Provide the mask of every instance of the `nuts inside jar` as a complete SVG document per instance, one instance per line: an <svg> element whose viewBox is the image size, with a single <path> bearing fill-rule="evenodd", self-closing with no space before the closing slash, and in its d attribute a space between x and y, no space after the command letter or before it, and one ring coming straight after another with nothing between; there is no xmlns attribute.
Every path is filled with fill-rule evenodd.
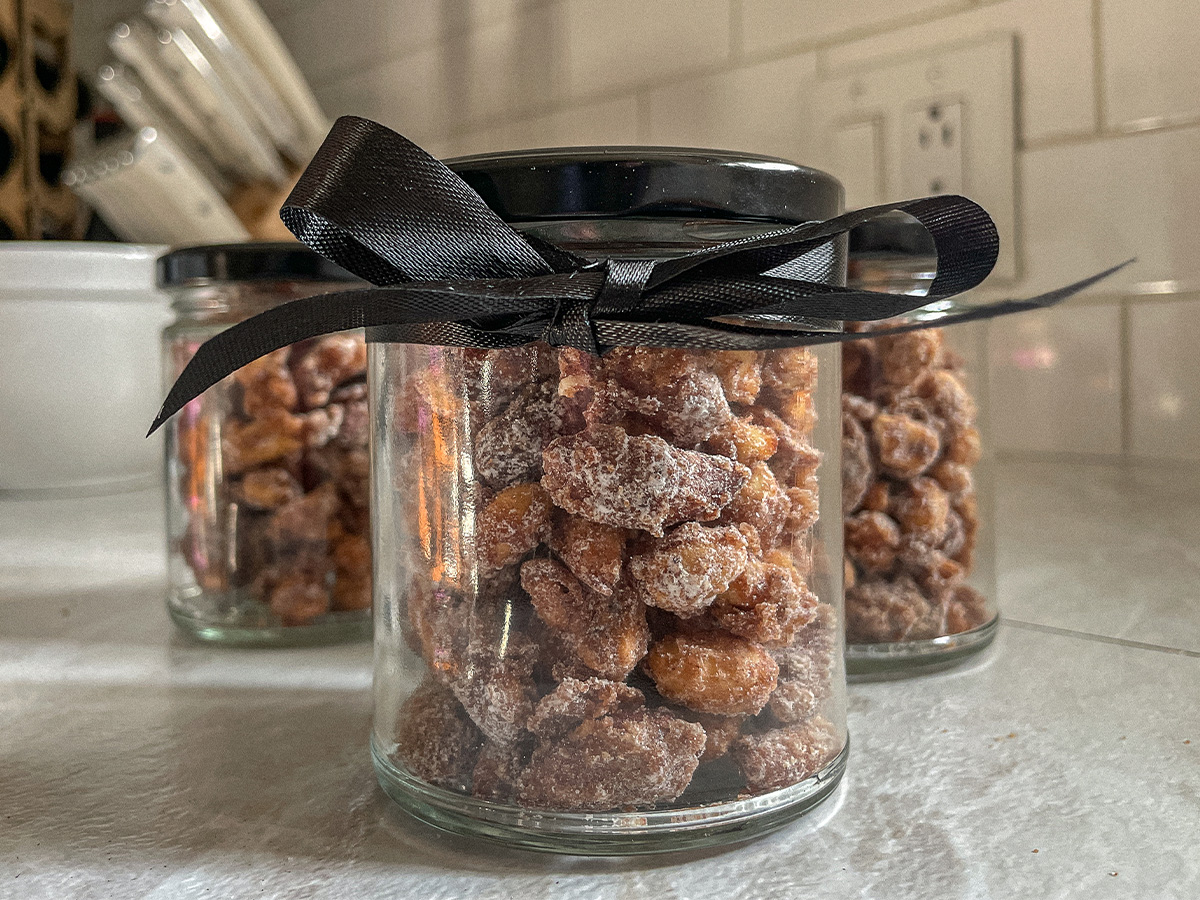
<svg viewBox="0 0 1200 900"><path fill-rule="evenodd" d="M426 682L398 711L395 761L431 783L489 800L551 810L631 810L776 790L814 775L837 756L843 741L830 723L838 641L836 608L814 594L813 529L817 521L819 452L813 445L817 359L810 351L715 352L618 347L602 357L533 345L506 351L438 350L438 363L414 366L395 386L391 457L397 471L395 501L408 544L398 549L414 582L405 598L413 630L408 643L423 660ZM422 728L443 728L437 740L412 736Z"/></svg>

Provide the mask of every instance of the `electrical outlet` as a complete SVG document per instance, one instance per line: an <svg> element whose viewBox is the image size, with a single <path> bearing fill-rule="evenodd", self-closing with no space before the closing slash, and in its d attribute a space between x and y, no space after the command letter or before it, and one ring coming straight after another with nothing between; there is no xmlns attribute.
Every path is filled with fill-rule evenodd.
<svg viewBox="0 0 1200 900"><path fill-rule="evenodd" d="M846 186L849 208L891 201L944 193L961 193L982 205L995 220L1000 236L1000 254L993 275L997 282L1014 281L1018 273L1015 185L1015 146L1014 35L991 33L961 44L931 48L901 58L861 59L831 71L811 85L813 126L811 163L841 179ZM870 123L869 141L863 123Z"/></svg>
<svg viewBox="0 0 1200 900"><path fill-rule="evenodd" d="M961 103L930 100L910 106L906 110L901 159L906 196L949 194L960 194L964 191L963 120Z"/></svg>

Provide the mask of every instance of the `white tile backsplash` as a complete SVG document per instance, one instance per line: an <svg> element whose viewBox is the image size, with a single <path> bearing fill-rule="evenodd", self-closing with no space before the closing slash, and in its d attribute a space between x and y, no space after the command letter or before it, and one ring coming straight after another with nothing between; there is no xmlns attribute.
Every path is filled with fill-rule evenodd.
<svg viewBox="0 0 1200 900"><path fill-rule="evenodd" d="M287 16L275 19L275 24L309 82L318 87L324 82L354 75L379 64L396 59L437 40L439 36L441 3L398 3L393 0L338 0L337 4L322 0L311 0Z"/></svg>
<svg viewBox="0 0 1200 900"><path fill-rule="evenodd" d="M938 45L971 40L990 31L1011 31L1017 35L1017 69L1020 86L1019 138L1026 142L1077 134L1089 134L1096 128L1094 61L1092 38L1092 0L1008 0L942 18L935 23L902 28L861 40L840 44L825 51L824 62L830 74L871 65L881 58L907 55Z"/></svg>
<svg viewBox="0 0 1200 900"><path fill-rule="evenodd" d="M1130 304L1131 451L1135 456L1200 462L1200 371L1195 362L1197 349L1200 345L1200 299L1159 301L1139 300Z"/></svg>
<svg viewBox="0 0 1200 900"><path fill-rule="evenodd" d="M972 0L833 0L741 0L741 30L744 50L751 54L812 45L839 37L865 32L879 32L913 20L968 7Z"/></svg>
<svg viewBox="0 0 1200 900"><path fill-rule="evenodd" d="M1024 259L1027 264L1026 290L1046 289L1095 272L1134 256L1139 261L1093 291L1118 294L1142 282L1200 279L1200 218L1195 215L1195 202L1200 195L1200 128L1133 135L1030 151L1021 156L1020 178L1024 231Z"/></svg>
<svg viewBox="0 0 1200 900"><path fill-rule="evenodd" d="M1157 117L1200 116L1200 5L1194 0L1100 0L1102 44L1105 64L1104 91L1109 124L1118 127Z"/></svg>
<svg viewBox="0 0 1200 900"><path fill-rule="evenodd" d="M1042 452L1116 456L1122 452L1120 319L1119 305L1056 308L991 321L988 331L990 368L990 417L996 449L1001 452Z"/></svg>
<svg viewBox="0 0 1200 900"><path fill-rule="evenodd" d="M676 83L644 94L647 128L642 137L648 144L696 146L761 153L804 162L811 160L811 132L806 127L807 87L816 76L816 58L814 54L805 54Z"/></svg>
<svg viewBox="0 0 1200 900"><path fill-rule="evenodd" d="M730 6L728 0L626 0L563 0L570 57L570 86L572 95L578 98L649 84L718 65L728 60L730 53Z"/></svg>

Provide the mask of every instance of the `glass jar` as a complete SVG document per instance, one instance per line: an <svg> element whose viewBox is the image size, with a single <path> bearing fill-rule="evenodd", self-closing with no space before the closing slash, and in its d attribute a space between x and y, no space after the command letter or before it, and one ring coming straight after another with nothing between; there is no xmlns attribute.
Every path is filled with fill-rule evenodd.
<svg viewBox="0 0 1200 900"><path fill-rule="evenodd" d="M843 493L845 556L847 669L853 675L883 674L941 667L985 648L994 636L996 627L994 556L991 533L991 465L980 437L986 373L983 326L968 323L945 331L935 328L843 344ZM936 273L936 252L927 231L908 217L886 217L851 232L848 284L870 290L924 296ZM934 322L954 304L949 300L915 312L911 318Z"/></svg>
<svg viewBox="0 0 1200 900"><path fill-rule="evenodd" d="M841 531L838 441L839 348L727 353L619 346L601 357L540 344L494 351L372 342L369 346L376 574L374 763L382 786L405 810L438 827L532 849L591 854L654 852L740 840L790 821L826 798L842 776L847 749L841 638ZM514 227L588 257L662 258L840 211L841 186L831 177L781 161L705 151L603 148L476 157L448 163ZM832 283L843 279L844 243L817 250Z"/></svg>
<svg viewBox="0 0 1200 900"><path fill-rule="evenodd" d="M298 644L367 637L370 633L371 577L369 530L368 429L365 344L362 334L345 332L295 344L249 364L193 400L165 426L166 492L169 565L168 609L175 624L196 638L234 644ZM176 320L163 333L165 380L169 386L205 340L243 319L284 302L346 286L354 277L294 242L185 247L159 259L159 283L172 297Z"/></svg>

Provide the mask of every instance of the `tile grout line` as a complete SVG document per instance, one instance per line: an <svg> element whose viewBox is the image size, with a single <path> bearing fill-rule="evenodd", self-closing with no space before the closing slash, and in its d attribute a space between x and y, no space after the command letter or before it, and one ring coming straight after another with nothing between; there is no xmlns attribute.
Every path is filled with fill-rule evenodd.
<svg viewBox="0 0 1200 900"><path fill-rule="evenodd" d="M1127 298L1120 301L1118 324L1119 380L1119 410L1121 433L1121 456L1128 460L1132 453L1133 431L1132 415L1133 405L1132 370L1132 350L1131 343L1132 335L1130 302Z"/></svg>
<svg viewBox="0 0 1200 900"><path fill-rule="evenodd" d="M999 624L1015 627L1022 630L1052 634L1067 637L1071 637L1093 642L1103 643L1130 648L1200 659L1200 651L1160 645L1063 628L1024 621L1002 616Z"/></svg>
<svg viewBox="0 0 1200 900"><path fill-rule="evenodd" d="M1096 121L1095 129L1097 134L1104 134L1107 126L1107 106L1105 95L1103 32L1103 19L1102 0L1092 0L1091 11L1093 62L1093 70L1092 77L1094 94L1093 109Z"/></svg>

